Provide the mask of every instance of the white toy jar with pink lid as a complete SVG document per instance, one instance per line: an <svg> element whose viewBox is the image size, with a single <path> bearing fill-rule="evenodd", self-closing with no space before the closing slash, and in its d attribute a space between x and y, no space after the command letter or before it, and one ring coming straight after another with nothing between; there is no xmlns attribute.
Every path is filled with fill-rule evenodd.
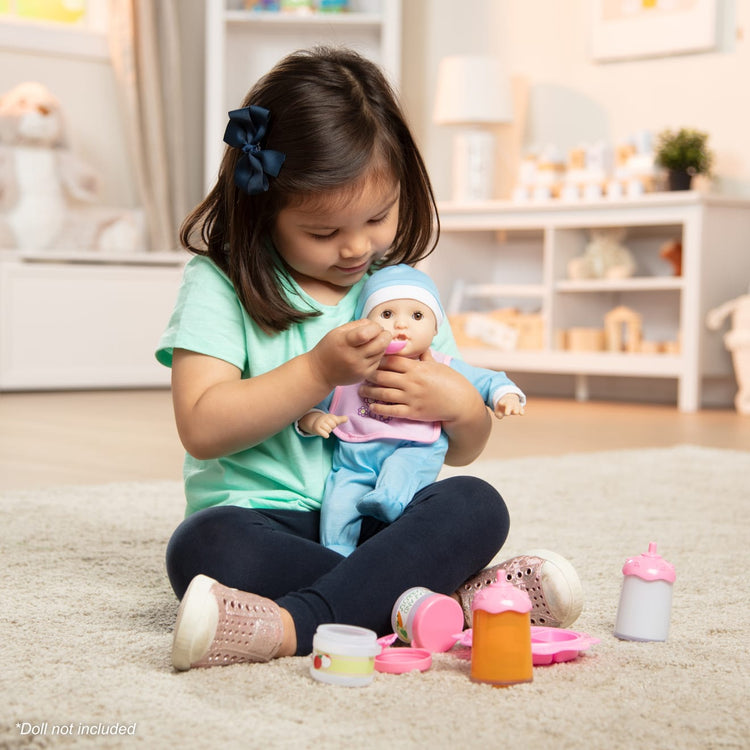
<svg viewBox="0 0 750 750"><path fill-rule="evenodd" d="M417 586L407 590L398 598L393 607L391 617L392 626L399 639L406 643L433 653L449 651L455 644L457 633L462 632L464 625L464 615L460 604L451 597L436 593L424 587Z"/></svg>
<svg viewBox="0 0 750 750"><path fill-rule="evenodd" d="M670 621L673 584L676 578L674 566L662 558L657 552L657 544L651 541L647 552L635 557L628 558L622 570L624 577L614 631L614 635L620 639L640 641L666 641L668 636Z"/></svg>

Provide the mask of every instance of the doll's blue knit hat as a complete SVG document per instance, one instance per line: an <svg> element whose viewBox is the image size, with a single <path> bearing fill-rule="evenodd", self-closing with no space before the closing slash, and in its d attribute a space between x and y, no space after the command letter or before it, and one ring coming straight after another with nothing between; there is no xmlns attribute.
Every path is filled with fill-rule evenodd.
<svg viewBox="0 0 750 750"><path fill-rule="evenodd" d="M360 319L366 317L372 309L381 303L396 299L414 299L428 306L435 316L438 329L444 318L444 312L440 302L437 288L432 280L424 273L405 264L400 264L393 266L389 266L375 272L363 286L355 312L355 319Z"/></svg>

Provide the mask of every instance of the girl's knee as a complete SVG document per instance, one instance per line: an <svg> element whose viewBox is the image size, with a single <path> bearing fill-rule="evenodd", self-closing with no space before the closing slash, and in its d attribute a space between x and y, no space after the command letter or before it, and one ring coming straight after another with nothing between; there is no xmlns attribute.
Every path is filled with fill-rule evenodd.
<svg viewBox="0 0 750 750"><path fill-rule="evenodd" d="M215 544L222 544L223 533L225 528L224 517L232 514L228 507L229 513L224 512L225 506L218 506L194 513L184 519L174 531L168 543L166 551L166 565L169 581L177 597L181 599L193 577L199 573L206 573L202 566L203 561L211 554L206 552Z"/></svg>
<svg viewBox="0 0 750 750"><path fill-rule="evenodd" d="M493 486L484 480L473 476L448 477L444 482L453 499L454 505L454 512L480 529L487 531L495 530L500 545L504 542L508 532L510 522L508 509L502 496Z"/></svg>

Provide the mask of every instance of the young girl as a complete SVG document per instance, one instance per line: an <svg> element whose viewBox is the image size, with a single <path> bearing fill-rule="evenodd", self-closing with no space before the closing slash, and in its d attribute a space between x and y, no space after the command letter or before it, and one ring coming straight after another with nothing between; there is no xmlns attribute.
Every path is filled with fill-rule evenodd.
<svg viewBox="0 0 750 750"><path fill-rule="evenodd" d="M392 337L375 322L353 319L358 294L372 266L416 262L432 250L436 209L426 170L395 97L378 67L347 50L320 49L287 56L251 89L241 109L231 112L225 138L228 145L215 188L187 219L180 234L183 244L197 255L187 265L175 309L156 356L171 369L177 431L187 451L184 473L188 515L174 533L167 548L167 571L180 603L171 656L176 669L309 654L317 625L328 622L349 623L388 633L390 609L403 590L419 584L447 594L460 588L464 607L487 581L487 571L465 580L488 563L507 537L508 513L502 498L490 485L469 476L447 479L420 490L394 524L365 519L355 552L346 558L319 544L320 503L331 462L332 441L300 437L292 423L339 385L367 380L362 395L385 403L373 408L382 415L441 422L449 440L448 463L468 463L481 452L489 432L489 415L477 391L466 379L443 364L382 357ZM541 615L564 622L580 610L578 577L566 560L552 555L511 560L503 566L522 586L539 588L537 609ZM457 355L450 329L444 324L435 340L436 349Z"/></svg>
<svg viewBox="0 0 750 750"><path fill-rule="evenodd" d="M362 516L370 516L393 523L416 492L436 480L449 445L439 423L380 417L372 414L370 402L359 395L360 384L338 386L323 403L299 419L298 426L303 433L328 438L332 431L336 436L331 473L327 479L321 509L321 543L344 555L352 554L358 542ZM386 267L370 275L362 290L354 316L376 321L394 337L386 352L396 347L398 356L443 362L458 370L476 387L485 402L501 420L507 414L522 414L526 399L522 391L502 372L478 368L434 350L431 343L445 317L436 286L426 274L405 264Z"/></svg>

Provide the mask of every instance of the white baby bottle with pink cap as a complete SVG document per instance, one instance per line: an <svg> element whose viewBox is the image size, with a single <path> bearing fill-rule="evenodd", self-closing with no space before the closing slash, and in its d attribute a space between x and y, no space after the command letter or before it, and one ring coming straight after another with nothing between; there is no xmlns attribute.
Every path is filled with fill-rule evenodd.
<svg viewBox="0 0 750 750"><path fill-rule="evenodd" d="M635 557L628 558L622 570L624 577L614 631L614 635L621 639L640 641L666 641L669 630L673 584L675 580L675 568L658 554L656 543L651 542L647 552Z"/></svg>

